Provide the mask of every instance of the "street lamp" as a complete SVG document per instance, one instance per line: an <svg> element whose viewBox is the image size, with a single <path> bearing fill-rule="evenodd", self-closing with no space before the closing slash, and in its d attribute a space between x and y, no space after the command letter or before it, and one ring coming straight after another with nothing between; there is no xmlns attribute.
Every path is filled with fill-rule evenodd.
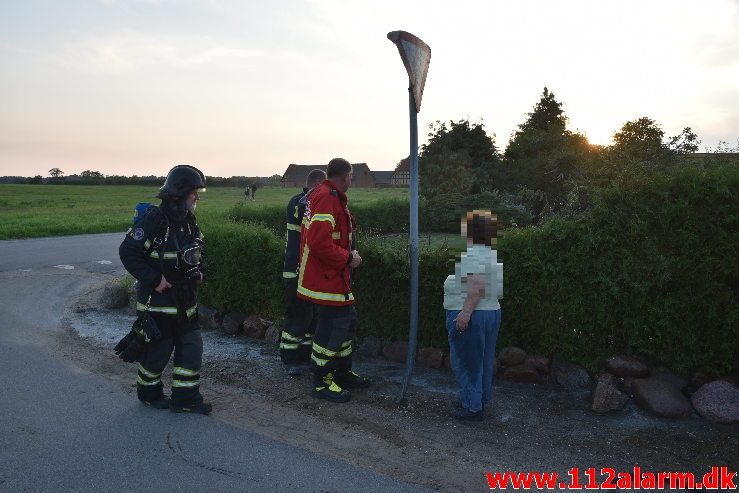
<svg viewBox="0 0 739 493"><path fill-rule="evenodd" d="M431 55L430 47L419 38L405 31L394 31L387 34L388 39L397 46L402 60L408 74L409 83L410 145L410 286L411 290L409 340L405 374L398 401L402 401L409 384L414 364L417 345L418 317L419 240L418 235L418 191L419 185L418 162L418 139L417 114L420 110L421 103Z"/></svg>

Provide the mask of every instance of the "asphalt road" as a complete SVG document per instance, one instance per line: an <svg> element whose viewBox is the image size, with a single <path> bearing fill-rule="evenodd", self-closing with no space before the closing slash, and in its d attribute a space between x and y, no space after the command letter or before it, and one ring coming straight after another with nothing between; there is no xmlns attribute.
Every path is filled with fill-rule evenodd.
<svg viewBox="0 0 739 493"><path fill-rule="evenodd" d="M74 366L63 358L63 352L54 347L55 331L60 331L60 320L69 301L86 288L94 278L90 273L123 272L116 252L123 234L103 234L0 242L0 428L0 491L97 491L267 491L271 492L306 491L421 491L417 488L309 451L290 446L218 420L217 412L210 416L178 414L147 408L123 391L120 384Z"/></svg>

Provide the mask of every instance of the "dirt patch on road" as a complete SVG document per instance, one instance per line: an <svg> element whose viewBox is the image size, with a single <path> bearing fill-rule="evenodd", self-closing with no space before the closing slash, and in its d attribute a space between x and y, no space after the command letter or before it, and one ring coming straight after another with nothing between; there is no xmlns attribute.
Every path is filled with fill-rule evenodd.
<svg viewBox="0 0 739 493"><path fill-rule="evenodd" d="M681 420L656 419L631 404L625 411L602 417L589 412L589 393L568 393L552 385L531 385L496 382L493 405L482 423L460 423L447 417L455 402L452 375L444 370L421 370L404 403L395 404L402 367L382 360L358 360L355 366L374 380L371 389L355 392L348 404L332 404L309 397L311 378L308 374L296 378L285 375L276 349L262 342L204 332L203 394L215 405L212 417L249 430L402 480L442 491L486 491L485 471L556 471L565 476L569 468L608 467L629 472L637 464L645 471L690 471L702 474L714 466L726 466L737 470L739 429L736 425L716 425L695 416ZM111 345L128 330L133 317L130 310L108 311L96 309L98 285L68 308L58 350L86 370L103 374L121 383L122 389L135 399L135 369L114 357Z"/></svg>

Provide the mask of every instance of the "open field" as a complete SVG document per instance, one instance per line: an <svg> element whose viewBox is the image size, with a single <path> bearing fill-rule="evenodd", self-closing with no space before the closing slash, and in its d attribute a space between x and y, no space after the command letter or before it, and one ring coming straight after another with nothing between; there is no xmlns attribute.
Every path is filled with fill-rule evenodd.
<svg viewBox="0 0 739 493"><path fill-rule="evenodd" d="M62 185L4 185L0 186L0 239L14 239L49 236L125 231L130 225L136 203L145 201L158 202L156 198L157 188L148 186L84 186ZM236 203L245 199L241 188L221 187L212 187L202 194L197 213L199 222L206 228L209 222L225 220L228 210ZM352 189L349 193L350 201L355 203L371 201L381 198L401 198L407 195L408 189ZM273 187L258 189L253 206L269 204L286 204L290 197L296 193L297 189Z"/></svg>

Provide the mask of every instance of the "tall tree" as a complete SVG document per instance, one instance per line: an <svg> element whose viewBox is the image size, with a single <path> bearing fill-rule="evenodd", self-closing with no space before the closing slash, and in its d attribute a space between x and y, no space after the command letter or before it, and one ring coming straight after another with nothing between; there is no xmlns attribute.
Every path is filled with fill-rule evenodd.
<svg viewBox="0 0 739 493"><path fill-rule="evenodd" d="M438 121L430 125L429 141L421 147L419 162L421 185L421 193L426 196L442 193L434 187L441 186L442 180L458 181L458 187L450 187L461 194L480 191L493 188L493 173L495 165L501 160L492 138L486 132L482 123L470 124L469 120L461 120L457 122L452 121L448 124ZM448 188L445 184L442 188Z"/></svg>
<svg viewBox="0 0 739 493"><path fill-rule="evenodd" d="M64 173L61 169L60 169L56 167L54 168L53 168L48 171L49 175L53 178L59 178L63 177Z"/></svg>
<svg viewBox="0 0 739 493"><path fill-rule="evenodd" d="M527 120L518 126L518 130L512 135L504 154L504 167L514 179L514 185L544 192L551 204L562 203L566 194L569 181L577 179L581 176L593 149L583 135L566 130L568 118L564 115L561 102L557 101L555 95L545 87L539 101L528 115Z"/></svg>

